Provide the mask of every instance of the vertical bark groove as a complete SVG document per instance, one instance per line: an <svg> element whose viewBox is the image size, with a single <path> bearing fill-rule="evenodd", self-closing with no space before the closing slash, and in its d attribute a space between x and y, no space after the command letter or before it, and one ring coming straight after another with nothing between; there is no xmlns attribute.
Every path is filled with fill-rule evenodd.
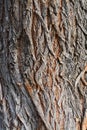
<svg viewBox="0 0 87 130"><path fill-rule="evenodd" d="M87 22L86 14L87 12L87 4L86 0L80 1L82 0L73 1L75 0L21 0L2 0L0 3L0 130L87 130L87 73L87 41L87 28L86 30Z"/></svg>

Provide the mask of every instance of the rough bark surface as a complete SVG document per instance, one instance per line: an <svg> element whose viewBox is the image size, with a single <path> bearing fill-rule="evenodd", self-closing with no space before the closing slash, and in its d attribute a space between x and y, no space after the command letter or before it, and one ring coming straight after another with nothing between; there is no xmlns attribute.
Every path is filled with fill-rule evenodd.
<svg viewBox="0 0 87 130"><path fill-rule="evenodd" d="M0 0L0 130L87 130L87 0L24 0Z"/></svg>

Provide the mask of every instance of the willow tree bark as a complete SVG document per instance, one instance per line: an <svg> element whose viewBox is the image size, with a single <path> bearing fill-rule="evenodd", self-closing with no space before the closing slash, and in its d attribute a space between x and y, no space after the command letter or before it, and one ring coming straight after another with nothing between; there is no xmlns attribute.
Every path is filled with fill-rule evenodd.
<svg viewBox="0 0 87 130"><path fill-rule="evenodd" d="M0 130L87 130L87 0L24 0L0 0Z"/></svg>

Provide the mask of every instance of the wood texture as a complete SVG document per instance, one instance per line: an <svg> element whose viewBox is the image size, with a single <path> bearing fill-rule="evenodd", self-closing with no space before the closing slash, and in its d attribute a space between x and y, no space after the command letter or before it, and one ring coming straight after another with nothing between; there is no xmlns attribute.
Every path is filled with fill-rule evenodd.
<svg viewBox="0 0 87 130"><path fill-rule="evenodd" d="M23 0L0 0L0 130L87 130L87 15L87 0Z"/></svg>

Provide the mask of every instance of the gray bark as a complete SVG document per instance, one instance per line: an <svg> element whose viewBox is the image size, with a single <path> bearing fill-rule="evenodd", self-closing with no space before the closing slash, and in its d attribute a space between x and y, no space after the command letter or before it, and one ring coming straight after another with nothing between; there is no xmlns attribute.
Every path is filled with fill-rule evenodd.
<svg viewBox="0 0 87 130"><path fill-rule="evenodd" d="M87 0L37 0L0 0L0 130L87 130L87 15Z"/></svg>

